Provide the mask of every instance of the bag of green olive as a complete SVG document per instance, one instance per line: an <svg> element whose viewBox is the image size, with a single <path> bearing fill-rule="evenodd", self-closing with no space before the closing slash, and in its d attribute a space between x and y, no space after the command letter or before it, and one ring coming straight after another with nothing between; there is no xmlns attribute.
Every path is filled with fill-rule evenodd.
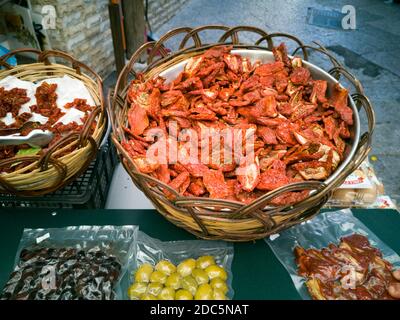
<svg viewBox="0 0 400 320"><path fill-rule="evenodd" d="M234 252L232 244L220 241L193 240L164 242L150 237L144 233L139 231L136 243L135 253L129 262L128 271L130 275L129 286L126 291L126 299L138 300L224 300L233 298L231 265Z"/></svg>

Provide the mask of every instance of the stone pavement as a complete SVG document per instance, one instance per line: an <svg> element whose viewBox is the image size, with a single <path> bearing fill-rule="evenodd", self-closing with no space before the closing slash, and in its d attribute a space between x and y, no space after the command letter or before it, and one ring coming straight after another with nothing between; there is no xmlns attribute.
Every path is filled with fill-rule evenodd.
<svg viewBox="0 0 400 320"><path fill-rule="evenodd" d="M318 0L275 1L259 0L189 0L169 21L156 31L156 35L160 36L169 30L177 27L186 26L194 27L209 24L221 24L230 26L241 25L248 25L255 26L270 32L284 32L294 34L304 42L319 41L331 50L340 61L362 82L366 94L372 101L377 116L376 129L373 141L373 148L370 154L377 161L372 161L379 177L383 180L387 193L400 204L400 59L400 4L386 4L381 0L342 0L338 1ZM352 4L356 10L356 30L331 29L312 25L307 23L307 8L311 7L319 9L341 11L342 5ZM218 34L209 33L204 35L206 40L211 42L217 39ZM256 40L248 34L243 33L240 38L243 42ZM171 41L166 44L172 48L176 48L177 42ZM321 60L319 64L326 66Z"/></svg>

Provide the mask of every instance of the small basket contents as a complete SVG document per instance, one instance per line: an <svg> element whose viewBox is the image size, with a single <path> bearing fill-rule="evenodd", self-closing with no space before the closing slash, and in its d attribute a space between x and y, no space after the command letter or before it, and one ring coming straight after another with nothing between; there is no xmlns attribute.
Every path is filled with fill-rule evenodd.
<svg viewBox="0 0 400 320"><path fill-rule="evenodd" d="M132 300L224 300L233 298L231 264L233 257L233 246L222 242L210 242L199 240L162 242L152 238L139 231L136 247L136 257L130 264L129 269L132 277L131 284L127 291L128 298Z"/></svg>
<svg viewBox="0 0 400 320"><path fill-rule="evenodd" d="M46 150L55 144L67 134L81 131L88 118L95 108L95 103L88 90L81 81L65 75L59 78L49 78L36 83L21 80L13 76L8 76L0 81L0 130L2 134L0 138L1 152L0 159L7 159L15 156L26 155L44 154ZM19 139L27 136L32 132L43 131L52 133L50 139L42 142ZM17 170L22 164L0 168L5 172L11 172ZM5 144L5 140L9 141L11 137L15 139L14 144ZM92 122L90 130L91 135L96 125L96 121ZM70 150L66 150L63 154L67 154Z"/></svg>
<svg viewBox="0 0 400 320"><path fill-rule="evenodd" d="M138 229L134 226L81 226L56 229L25 229L20 244L14 270L0 295L0 299L9 300L77 300L112 300L121 298L120 282L125 273L129 257L133 254L133 245L135 241Z"/></svg>
<svg viewBox="0 0 400 320"><path fill-rule="evenodd" d="M22 49L10 53L0 58L0 64L6 68L0 71L0 193L30 196L46 194L58 189L74 179L84 171L96 154L101 140L105 131L106 121L103 101L101 80L97 74L88 67L66 54L58 51L41 51ZM38 63L18 65L14 67L7 64L6 60L9 56L28 51L38 55ZM64 65L49 62L52 57L60 58L72 63L72 68Z"/></svg>
<svg viewBox="0 0 400 320"><path fill-rule="evenodd" d="M296 288L303 299L334 300L369 300L392 299L387 290L389 286L397 281L391 273L400 267L400 257L390 248L386 245L355 217L348 208L340 211L325 212L314 218L301 224L277 234L272 235L265 240L280 261L290 274Z"/></svg>

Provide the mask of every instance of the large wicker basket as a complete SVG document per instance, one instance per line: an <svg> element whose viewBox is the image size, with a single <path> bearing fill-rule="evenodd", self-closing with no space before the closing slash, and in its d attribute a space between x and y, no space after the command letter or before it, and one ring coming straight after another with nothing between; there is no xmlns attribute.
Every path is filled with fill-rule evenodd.
<svg viewBox="0 0 400 320"><path fill-rule="evenodd" d="M231 28L223 26L205 26L196 29L186 28L175 29L162 36L159 41L146 43L136 51L119 76L115 89L110 95L109 111L113 130L112 139L118 150L122 163L137 187L144 192L159 212L171 222L197 236L206 239L221 239L231 241L247 241L262 238L313 217L327 201L333 190L343 183L345 179L366 157L370 149L371 137L374 127L374 114L369 100L364 96L362 87L358 80L351 74L321 45L307 46L292 35L280 33L270 34L258 28L243 26ZM201 54L205 50L215 45L230 44L236 49L271 51L276 37L295 42L298 47L293 54L303 54L303 59L307 61L311 52L321 54L332 62L333 66L329 73L336 82L342 75L355 87L355 92L349 99L358 122L358 126L347 158L329 179L324 182L313 181L291 184L267 193L248 205L238 202L205 198L184 197L162 182L138 171L130 157L121 144L126 138L123 128L127 123L127 112L129 108L126 97L129 79L136 76L133 66L144 53L148 53L146 69L143 71L145 80L172 68L190 57ZM273 198L287 191L311 190L310 195L302 201L292 205L273 207L267 205ZM165 41L181 33L185 33L179 50L168 55L163 45ZM212 44L203 44L200 38L200 32L210 29L224 32L217 42ZM261 37L255 44L244 44L239 42L240 31L253 32ZM366 112L368 120L368 131L360 136L358 110L362 106ZM174 201L165 196L164 189L174 194ZM189 38L195 45L186 48ZM154 60L155 54L161 54L161 58ZM263 41L267 41L267 47L261 46Z"/></svg>
<svg viewBox="0 0 400 320"><path fill-rule="evenodd" d="M23 167L10 173L1 173L0 178L0 193L5 193L26 196L33 196L46 194L54 191L64 186L84 172L97 153L98 146L105 132L107 121L104 105L101 78L92 69L62 51L40 51L33 49L19 49L0 57L0 65L4 67L0 72L0 79L11 75L23 80L36 82L45 79L67 75L72 78L82 81L90 93L95 103L96 107L86 121L81 132L70 133L61 139L41 155L8 158L0 161L0 168L11 164L26 163ZM6 62L9 57L24 52L29 52L37 55L37 63L23 64L12 67ZM94 131L89 130L95 120L96 124ZM62 63L49 62L56 59ZM73 150L63 155L65 150Z"/></svg>

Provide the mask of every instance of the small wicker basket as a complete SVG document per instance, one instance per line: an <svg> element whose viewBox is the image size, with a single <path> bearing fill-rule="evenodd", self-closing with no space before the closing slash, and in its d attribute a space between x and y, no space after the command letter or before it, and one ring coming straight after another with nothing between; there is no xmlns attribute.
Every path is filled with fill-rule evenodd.
<svg viewBox="0 0 400 320"><path fill-rule="evenodd" d="M84 172L95 156L100 142L106 130L107 121L104 105L101 78L90 68L64 52L51 50L47 51L41 51L33 49L20 49L8 53L0 58L0 65L4 67L0 72L0 79L11 75L23 80L34 82L55 77L61 77L65 75L82 81L92 96L96 106L84 124L81 132L70 133L61 139L41 155L21 156L0 160L0 167L23 162L27 164L10 173L0 173L0 193L5 193L24 196L32 196L43 195L57 190L70 182ZM29 52L37 55L37 63L23 64L12 67L6 62L9 57L25 52ZM65 64L49 62L55 58ZM96 120L96 125L92 135L90 129ZM73 150L65 155L60 155L67 150Z"/></svg>
<svg viewBox="0 0 400 320"><path fill-rule="evenodd" d="M121 161L137 187L144 192L159 212L167 219L178 226L201 238L234 241L248 241L262 238L313 217L327 201L333 190L343 183L346 177L360 165L370 150L371 138L375 123L374 112L368 99L364 96L362 87L358 80L351 74L321 45L307 46L294 36L282 33L269 34L261 29L246 26L230 27L213 25L200 27L195 29L185 27L173 30L161 37L159 41L146 43L135 52L120 74L114 91L110 93L109 112L113 128L112 139L117 148ZM348 98L360 108L363 107L368 117L368 131L354 141L354 152L349 155L345 165L325 182L312 181L291 184L269 192L247 205L239 202L197 197L184 197L162 182L138 171L130 157L120 143L128 138L122 127L127 127L127 112L129 108L126 97L130 78L137 76L132 67L144 53L148 53L147 68L143 71L144 79L151 78L189 58L200 54L212 46L224 44L233 45L234 49L270 50L274 47L273 39L277 37L297 42L298 47L293 54L301 50L304 60L308 61L309 53L313 51L329 58L333 65L329 73L338 80L342 75L354 85L356 92ZM289 191L300 191L311 190L310 195L305 199L295 204L276 207L267 206L271 199ZM212 29L224 32L217 42L210 44L203 44L200 38L199 32ZM164 41L183 33L184 37L177 52L168 54L164 48ZM239 35L241 31L252 32L261 37L255 44L244 44L239 42ZM165 196L165 189L174 195L173 200ZM193 40L194 46L185 47L189 39ZM161 58L154 60L155 54L161 54ZM267 41L267 47L260 46L263 41Z"/></svg>

